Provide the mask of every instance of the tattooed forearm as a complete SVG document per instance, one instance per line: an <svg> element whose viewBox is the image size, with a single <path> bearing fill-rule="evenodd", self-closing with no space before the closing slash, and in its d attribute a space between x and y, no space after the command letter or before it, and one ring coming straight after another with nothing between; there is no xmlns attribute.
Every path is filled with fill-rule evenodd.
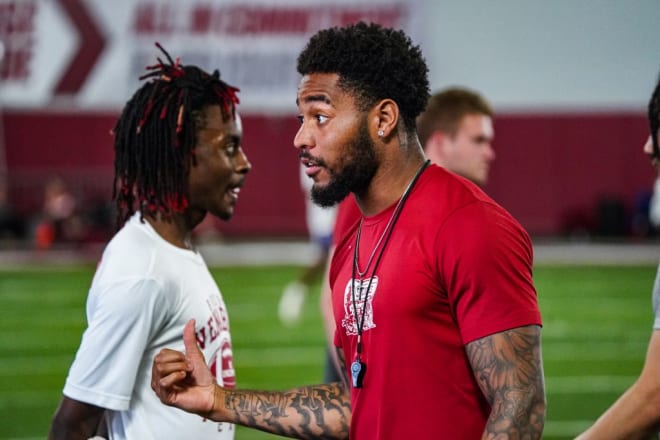
<svg viewBox="0 0 660 440"><path fill-rule="evenodd" d="M486 337L470 343L466 347L467 353L474 375L491 407L491 414L484 432L483 439L540 439L545 421L545 411L546 405L540 341L540 328L536 326L528 326L514 329Z"/></svg>
<svg viewBox="0 0 660 440"><path fill-rule="evenodd" d="M229 419L236 423L265 431L294 438L305 439L347 439L351 412L349 399L344 387L341 383L333 383L321 385L305 387L286 392L233 391L228 389L225 395L224 407L230 414Z"/></svg>

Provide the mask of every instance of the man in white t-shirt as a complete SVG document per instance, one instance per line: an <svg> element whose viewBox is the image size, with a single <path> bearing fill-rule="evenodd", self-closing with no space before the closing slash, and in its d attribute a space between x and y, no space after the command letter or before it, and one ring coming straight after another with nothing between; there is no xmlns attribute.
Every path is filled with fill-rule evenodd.
<svg viewBox="0 0 660 440"><path fill-rule="evenodd" d="M194 317L196 339L218 384L231 388L236 385L227 310L220 292L203 259L191 242L191 232L209 213L224 220L232 216L244 178L251 166L241 147L242 127L236 108L238 90L222 81L218 71L210 74L195 66L184 66L175 61L160 46L168 63L158 62L144 78L150 78L127 103L115 127L115 193L120 229L106 247L89 290L86 309L88 325L64 386L63 398L53 419L49 439L87 439L97 434L112 439L234 439L234 425L219 423L162 405L150 388L152 358L164 347L184 348L181 336L186 322Z"/></svg>
<svg viewBox="0 0 660 440"><path fill-rule="evenodd" d="M315 205L311 199L311 190L313 182L306 174L306 168L300 165L300 181L305 200L305 215L309 238L317 253L317 257L297 278L286 285L282 293L278 306L278 315L282 323L288 326L295 325L301 317L305 301L309 294L310 289L323 278L331 245L336 213L336 207L322 207Z"/></svg>

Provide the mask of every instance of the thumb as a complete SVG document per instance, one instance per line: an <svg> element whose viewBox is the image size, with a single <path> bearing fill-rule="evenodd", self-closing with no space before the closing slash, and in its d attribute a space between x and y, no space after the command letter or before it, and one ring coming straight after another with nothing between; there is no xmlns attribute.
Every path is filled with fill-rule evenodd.
<svg viewBox="0 0 660 440"><path fill-rule="evenodd" d="M195 320L191 319L185 325L183 337L186 357L192 369L191 374L197 385L204 386L213 384L217 381L214 376L210 371L207 365L203 354L198 345L195 333Z"/></svg>
<svg viewBox="0 0 660 440"><path fill-rule="evenodd" d="M190 319L186 324L184 328L183 337L184 344L186 356L190 359L198 360L200 357L203 361L203 355L198 346L195 331L195 319Z"/></svg>

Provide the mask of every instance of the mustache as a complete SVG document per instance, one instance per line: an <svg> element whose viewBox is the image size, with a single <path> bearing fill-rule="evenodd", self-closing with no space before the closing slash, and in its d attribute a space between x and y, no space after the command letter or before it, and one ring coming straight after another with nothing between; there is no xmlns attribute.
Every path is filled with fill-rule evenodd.
<svg viewBox="0 0 660 440"><path fill-rule="evenodd" d="M310 154L307 152L301 152L298 156L299 160L305 160L305 161L313 163L314 165L322 167L327 168L327 163L322 158L318 158L314 157Z"/></svg>

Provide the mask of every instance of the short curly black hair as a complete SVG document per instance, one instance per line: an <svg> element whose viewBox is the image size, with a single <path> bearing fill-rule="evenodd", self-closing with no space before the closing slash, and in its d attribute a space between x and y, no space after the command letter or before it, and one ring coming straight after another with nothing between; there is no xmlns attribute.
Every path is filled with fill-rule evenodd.
<svg viewBox="0 0 660 440"><path fill-rule="evenodd" d="M299 56L297 62L297 70L302 75L317 73L335 73L339 75L339 85L349 91L356 97L360 110L366 110L382 99L393 99L398 105L407 130L414 130L416 117L423 111L430 96L427 65L420 48L402 31L384 27L375 23L359 22L342 28L337 27L321 30L312 37Z"/></svg>
<svg viewBox="0 0 660 440"><path fill-rule="evenodd" d="M648 109L649 126L653 144L653 157L660 158L660 149L658 136L658 132L660 129L660 77L659 75L658 80L649 102Z"/></svg>

